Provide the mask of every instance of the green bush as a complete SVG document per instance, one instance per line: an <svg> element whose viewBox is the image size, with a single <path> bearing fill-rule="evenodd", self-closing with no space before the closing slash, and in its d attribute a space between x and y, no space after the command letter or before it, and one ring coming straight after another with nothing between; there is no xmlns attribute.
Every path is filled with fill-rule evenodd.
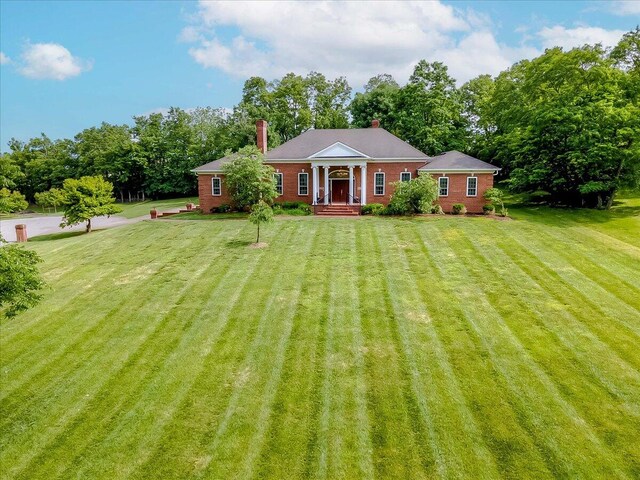
<svg viewBox="0 0 640 480"><path fill-rule="evenodd" d="M489 205L484 205L482 209L483 209L483 213L486 215L492 215L495 213L495 209L494 205L488 204Z"/></svg>
<svg viewBox="0 0 640 480"><path fill-rule="evenodd" d="M223 204L217 207L212 207L210 210L211 213L227 213L233 210L229 204Z"/></svg>
<svg viewBox="0 0 640 480"><path fill-rule="evenodd" d="M274 203L274 206L278 205L279 206L284 210L290 210L304 208L306 205L308 208L308 204L298 201L285 201L283 202L278 202Z"/></svg>
<svg viewBox="0 0 640 480"><path fill-rule="evenodd" d="M395 182L393 185L395 190L392 196L388 207L392 214L399 215L409 215L419 213L429 213L434 202L438 196L438 188L436 180L430 175L421 174L407 182Z"/></svg>
<svg viewBox="0 0 640 480"><path fill-rule="evenodd" d="M467 213L467 208L463 205L465 204L457 203L452 206L452 214L457 215L463 215Z"/></svg>
<svg viewBox="0 0 640 480"><path fill-rule="evenodd" d="M441 206L442 205L437 204L432 207L431 212L432 214L443 215L444 215L444 212Z"/></svg>
<svg viewBox="0 0 640 480"><path fill-rule="evenodd" d="M301 216L305 215L309 215L313 213L312 207L308 204L304 202L296 201L286 201L284 202L280 202L274 203L273 207L274 213L278 214L297 215Z"/></svg>
<svg viewBox="0 0 640 480"><path fill-rule="evenodd" d="M383 204L379 203L372 203L364 205L363 205L361 209L361 214L364 215L379 215L383 214L385 207Z"/></svg>

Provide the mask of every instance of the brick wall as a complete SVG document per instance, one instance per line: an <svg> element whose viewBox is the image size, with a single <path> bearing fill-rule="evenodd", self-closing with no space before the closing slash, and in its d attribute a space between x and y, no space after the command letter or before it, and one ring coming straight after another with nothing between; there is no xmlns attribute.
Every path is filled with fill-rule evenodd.
<svg viewBox="0 0 640 480"><path fill-rule="evenodd" d="M413 179L417 176L417 169L425 163L419 162L387 163L375 162L377 163L368 163L367 168L367 195L366 199L367 203L381 203L387 205L394 190L392 184L400 180L400 173L406 171L410 172ZM375 172L381 172L385 173L385 184L384 195L374 195L375 189Z"/></svg>
<svg viewBox="0 0 640 480"><path fill-rule="evenodd" d="M204 174L200 174L198 177L198 186L199 206L203 213L210 213L212 207L217 207L223 204L230 204L231 200L226 189L224 181L224 175ZM211 178L215 176L222 178L222 195L218 196L212 196L212 183Z"/></svg>
<svg viewBox="0 0 640 480"><path fill-rule="evenodd" d="M304 202L309 204L313 204L313 174L310 163L270 163L276 172L283 174L283 194L276 197L275 202L295 201ZM308 195L298 195L298 173L308 173ZM323 185L321 178L320 185Z"/></svg>
<svg viewBox="0 0 640 480"><path fill-rule="evenodd" d="M410 171L414 179L417 174L417 168L422 165L411 161L403 163L369 163L367 169L367 203L379 203L388 204L394 189L391 184L400 180L400 172ZM445 212L450 213L454 203L463 203L470 213L482 213L482 206L486 204L483 195L485 191L493 186L493 175L489 173L475 175L478 179L478 189L476 197L467 197L466 184L469 173L433 173L434 178L445 176L449 177L449 196L437 199ZM274 163L270 165L278 172L283 174L283 194L276 197L276 202L291 201L300 201L313 204L313 174L310 163ZM200 174L198 178L198 186L200 207L204 213L209 213L211 208L231 203L224 181L224 175L219 175L222 179L222 196L212 196L211 182L212 174ZM385 172L385 190L384 195L374 195L374 176L377 171ZM298 176L300 172L309 173L308 195L298 195ZM361 197L360 184L360 167L355 167L354 172L354 183L356 196ZM320 167L319 176L320 196L324 196L324 170ZM346 167L333 167L332 170Z"/></svg>
<svg viewBox="0 0 640 480"><path fill-rule="evenodd" d="M449 178L449 192L447 197L439 197L437 201L442 207L445 213L451 213L453 204L460 203L464 204L469 213L482 213L482 207L487 203L483 197L484 192L489 188L493 187L493 174L489 173L478 174L474 175L478 178L477 196L473 197L467 197L467 177L472 175L468 173L433 173L432 175L437 181L440 176L445 176Z"/></svg>

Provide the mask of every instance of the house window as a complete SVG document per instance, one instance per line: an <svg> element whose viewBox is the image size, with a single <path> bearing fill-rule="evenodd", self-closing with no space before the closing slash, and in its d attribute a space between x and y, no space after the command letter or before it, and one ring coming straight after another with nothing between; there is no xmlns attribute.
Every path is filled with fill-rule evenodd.
<svg viewBox="0 0 640 480"><path fill-rule="evenodd" d="M477 177L467 177L467 196L473 197L477 196Z"/></svg>
<svg viewBox="0 0 640 480"><path fill-rule="evenodd" d="M438 183L439 187L439 196L448 196L449 181L449 177L439 177Z"/></svg>
<svg viewBox="0 0 640 480"><path fill-rule="evenodd" d="M411 180L411 172L401 172L400 176L400 180L403 182L407 182Z"/></svg>
<svg viewBox="0 0 640 480"><path fill-rule="evenodd" d="M374 177L374 195L384 195L385 191L385 176L384 172L375 172Z"/></svg>
<svg viewBox="0 0 640 480"><path fill-rule="evenodd" d="M283 174L281 173L275 173L274 176L276 183L276 190L279 196L283 194Z"/></svg>
<svg viewBox="0 0 640 480"><path fill-rule="evenodd" d="M212 195L215 196L221 196L221 178L219 177L212 177Z"/></svg>
<svg viewBox="0 0 640 480"><path fill-rule="evenodd" d="M308 173L299 173L298 176L298 195L303 196L309 195L308 194Z"/></svg>

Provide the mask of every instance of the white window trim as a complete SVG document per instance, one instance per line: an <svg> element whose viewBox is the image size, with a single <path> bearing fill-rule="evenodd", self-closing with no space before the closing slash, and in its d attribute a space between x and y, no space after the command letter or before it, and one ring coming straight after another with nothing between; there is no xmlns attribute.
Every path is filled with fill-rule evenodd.
<svg viewBox="0 0 640 480"><path fill-rule="evenodd" d="M211 180L211 188L212 196L221 196L222 194L222 182L220 177L212 177ZM219 184L219 193L216 194L214 188L214 180L218 180Z"/></svg>
<svg viewBox="0 0 640 480"><path fill-rule="evenodd" d="M469 176L468 178L467 176L466 191L466 196L469 197L477 197L478 189L478 177L474 176ZM474 195L470 195L469 192L469 180L472 179L473 177L476 181L475 189L476 193Z"/></svg>
<svg viewBox="0 0 640 480"><path fill-rule="evenodd" d="M374 196L383 196L385 195L386 187L386 177L385 172L374 172ZM382 193L376 193L377 184L376 179L377 175L382 175L383 180L382 187Z"/></svg>
<svg viewBox="0 0 640 480"><path fill-rule="evenodd" d="M301 172L299 173L298 174L298 196L308 196L309 194L309 174L305 172ZM306 176L306 187L307 193L305 194L301 193L301 188L300 190L301 185L300 180L301 176Z"/></svg>
<svg viewBox="0 0 640 480"><path fill-rule="evenodd" d="M283 173L279 172L277 172L273 174L275 179L275 177L279 176L280 180L280 185L281 191L278 191L278 184L276 181L276 190L279 196L283 195L284 191L284 182Z"/></svg>
<svg viewBox="0 0 640 480"><path fill-rule="evenodd" d="M401 172L400 175L400 181L404 181L402 179L403 175L409 174L409 182L412 178L412 173L409 171L405 171L407 172Z"/></svg>
<svg viewBox="0 0 640 480"><path fill-rule="evenodd" d="M445 176L440 176L442 177L438 177L438 196L441 197L446 197L448 196L449 188L449 177ZM446 191L447 193L443 195L439 192L442 190L441 185L441 179L446 179Z"/></svg>

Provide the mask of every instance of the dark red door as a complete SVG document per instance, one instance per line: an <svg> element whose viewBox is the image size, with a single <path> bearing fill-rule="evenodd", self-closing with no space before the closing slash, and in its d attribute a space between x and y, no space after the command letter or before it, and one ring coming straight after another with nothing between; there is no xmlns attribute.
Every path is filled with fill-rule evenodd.
<svg viewBox="0 0 640 480"><path fill-rule="evenodd" d="M331 183L332 183L331 187L332 187L331 197L332 203L340 203L345 204L347 203L348 185L348 180L332 180Z"/></svg>

